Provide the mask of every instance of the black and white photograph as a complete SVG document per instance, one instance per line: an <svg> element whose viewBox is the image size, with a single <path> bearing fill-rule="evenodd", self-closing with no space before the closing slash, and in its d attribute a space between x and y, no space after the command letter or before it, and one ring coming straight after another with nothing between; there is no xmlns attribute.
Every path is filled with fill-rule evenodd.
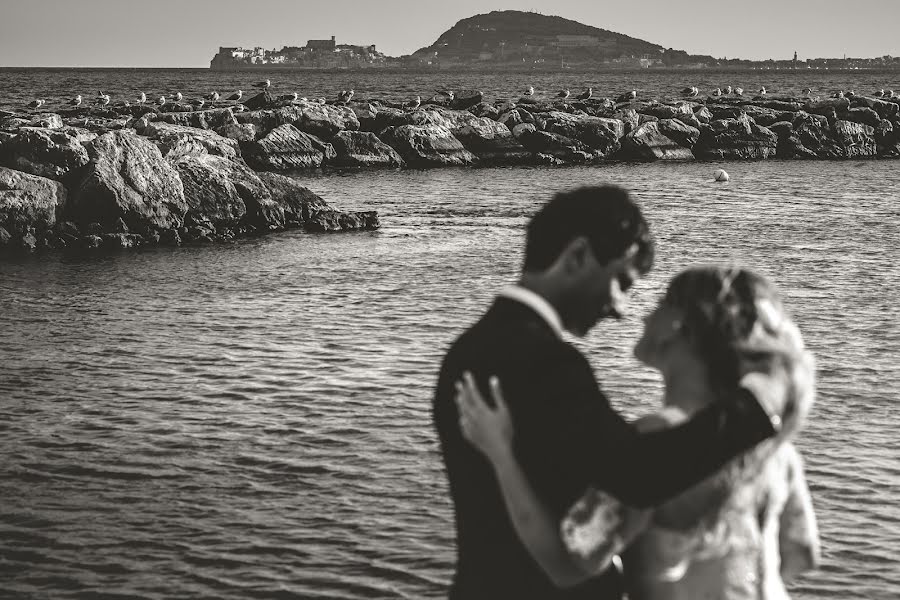
<svg viewBox="0 0 900 600"><path fill-rule="evenodd" d="M900 596L900 5L896 0L558 2L226 0L0 0L0 600L895 600Z"/></svg>

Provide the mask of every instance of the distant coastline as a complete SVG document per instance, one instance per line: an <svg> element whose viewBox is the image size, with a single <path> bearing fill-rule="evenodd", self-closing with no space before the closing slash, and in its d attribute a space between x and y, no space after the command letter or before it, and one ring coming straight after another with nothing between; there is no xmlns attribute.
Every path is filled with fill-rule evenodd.
<svg viewBox="0 0 900 600"><path fill-rule="evenodd" d="M288 46L270 50L260 47L221 46L210 62L210 69L215 71L274 70L318 71L335 69L339 72L396 69L400 70L456 72L487 72L499 70L517 72L538 72L651 70L678 71L725 69L732 71L873 71L877 70L900 71L900 57L886 56L871 58L842 57L800 59L796 50L791 58L770 59L760 61L697 55L559 17L512 10L477 15L460 21L439 36L435 42L408 55L393 57L377 50L375 44L340 44L333 35L328 39L310 40L303 46Z"/></svg>

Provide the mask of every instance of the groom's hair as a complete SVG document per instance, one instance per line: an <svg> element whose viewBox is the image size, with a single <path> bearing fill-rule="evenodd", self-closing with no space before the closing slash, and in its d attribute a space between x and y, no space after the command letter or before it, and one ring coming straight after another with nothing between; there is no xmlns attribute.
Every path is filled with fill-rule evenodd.
<svg viewBox="0 0 900 600"><path fill-rule="evenodd" d="M603 265L622 256L634 245L638 246L636 263L641 274L646 274L652 266L654 254L654 245L648 226L639 209L625 189L611 185L585 187L557 193L549 202L534 215L527 227L525 255L523 267L524 271L543 271L550 267L569 243L577 237L587 238L597 260Z"/></svg>

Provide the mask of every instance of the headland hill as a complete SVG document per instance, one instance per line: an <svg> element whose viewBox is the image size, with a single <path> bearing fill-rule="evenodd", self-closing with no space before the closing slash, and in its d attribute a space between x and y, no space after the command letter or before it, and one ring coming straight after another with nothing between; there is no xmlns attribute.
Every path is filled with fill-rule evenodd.
<svg viewBox="0 0 900 600"><path fill-rule="evenodd" d="M755 70L900 70L900 57L887 56L868 58L843 57L799 59L796 51L793 57L758 61L693 54L560 17L522 11L506 10L477 15L461 20L439 36L435 42L408 55L393 57L378 51L375 44L339 44L333 35L330 39L308 40L305 46L286 46L280 49L221 47L210 63L210 70L226 71L250 69L343 70L389 69L398 70L490 71L502 68L507 71L614 70L650 69Z"/></svg>

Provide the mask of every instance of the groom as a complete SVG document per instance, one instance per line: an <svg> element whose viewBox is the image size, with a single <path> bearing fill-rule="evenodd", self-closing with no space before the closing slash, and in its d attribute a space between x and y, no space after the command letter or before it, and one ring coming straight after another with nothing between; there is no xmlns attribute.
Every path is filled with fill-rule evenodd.
<svg viewBox="0 0 900 600"><path fill-rule="evenodd" d="M566 589L557 588L533 560L516 535L489 462L461 436L453 386L465 370L472 371L484 390L488 376L498 375L514 422L516 456L542 500L559 519L591 484L638 508L658 505L714 472L730 459L775 433L780 423L763 408L766 388L760 374L751 374L731 396L709 406L684 426L658 432L639 433L611 408L586 359L562 338L563 329L581 338L603 318L620 316L625 307L625 295L636 278L650 271L654 247L646 222L626 191L616 186L583 188L558 194L533 217L527 228L524 264L519 283L504 289L481 319L453 343L442 364L433 407L457 521L457 566L449 597L454 600L559 599L619 600L623 593L620 573L614 568Z"/></svg>

